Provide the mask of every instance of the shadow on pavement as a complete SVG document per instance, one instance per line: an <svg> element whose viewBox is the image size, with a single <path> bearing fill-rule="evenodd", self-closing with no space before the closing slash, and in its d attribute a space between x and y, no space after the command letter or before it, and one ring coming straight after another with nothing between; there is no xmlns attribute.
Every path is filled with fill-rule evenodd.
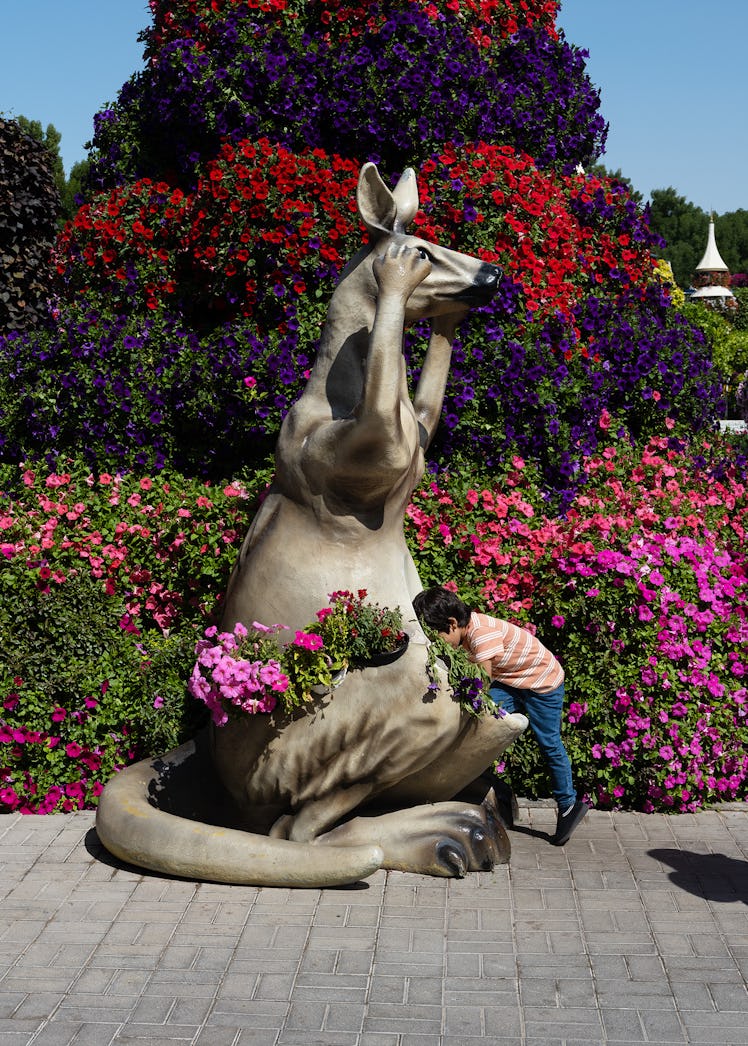
<svg viewBox="0 0 748 1046"><path fill-rule="evenodd" d="M721 854L703 854L675 849L656 849L648 851L648 855L672 868L669 877L673 884L686 891L710 901L729 903L740 902L748 905L748 865L746 861Z"/></svg>

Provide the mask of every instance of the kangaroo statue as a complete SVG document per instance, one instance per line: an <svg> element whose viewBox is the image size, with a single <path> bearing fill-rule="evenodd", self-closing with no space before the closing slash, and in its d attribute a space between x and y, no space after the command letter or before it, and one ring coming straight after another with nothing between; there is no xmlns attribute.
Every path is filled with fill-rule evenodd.
<svg viewBox="0 0 748 1046"><path fill-rule="evenodd" d="M160 758L139 762L112 777L100 798L96 824L101 843L120 859L157 871L213 881L278 886L331 886L356 882L382 868L456 877L509 859L510 845L491 794L479 805L453 799L487 768L528 725L525 716L475 717L454 701L441 668L438 689L429 689L426 641L411 602L422 586L403 534L408 502L424 471L424 455L440 418L455 329L471 306L487 302L498 289L498 268L406 233L419 205L415 172L407 169L391 192L372 163L366 163L358 176L357 203L369 240L348 263L332 296L317 359L304 391L283 422L276 449L276 476L246 536L228 586L221 625L282 622L292 630L306 626L333 591L365 589L380 606L401 607L411 642L395 664L349 672L341 685L311 708L235 718ZM402 350L404 326L423 318L431 319L431 336L412 402Z"/></svg>

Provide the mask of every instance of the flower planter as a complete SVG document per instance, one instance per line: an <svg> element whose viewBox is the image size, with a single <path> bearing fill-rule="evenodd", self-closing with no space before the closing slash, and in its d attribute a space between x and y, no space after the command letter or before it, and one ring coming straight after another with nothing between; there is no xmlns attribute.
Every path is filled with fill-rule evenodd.
<svg viewBox="0 0 748 1046"><path fill-rule="evenodd" d="M393 650L370 655L359 667L363 668L370 667L381 667L395 662L404 654L407 649L409 642L409 636L406 634L398 647Z"/></svg>
<svg viewBox="0 0 748 1046"><path fill-rule="evenodd" d="M331 684L318 684L311 687L311 693L317 696L325 696L341 685L347 674L347 666L345 666L332 674L331 680Z"/></svg>

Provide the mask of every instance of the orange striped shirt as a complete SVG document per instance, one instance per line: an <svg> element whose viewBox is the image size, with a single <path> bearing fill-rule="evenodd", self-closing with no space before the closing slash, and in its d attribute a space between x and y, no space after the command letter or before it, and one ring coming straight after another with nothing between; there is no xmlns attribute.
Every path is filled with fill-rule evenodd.
<svg viewBox="0 0 748 1046"><path fill-rule="evenodd" d="M472 612L464 642L471 661L485 664L491 679L515 688L529 690L541 694L548 693L560 686L564 681L564 670L552 653L534 636L527 630L500 619Z"/></svg>

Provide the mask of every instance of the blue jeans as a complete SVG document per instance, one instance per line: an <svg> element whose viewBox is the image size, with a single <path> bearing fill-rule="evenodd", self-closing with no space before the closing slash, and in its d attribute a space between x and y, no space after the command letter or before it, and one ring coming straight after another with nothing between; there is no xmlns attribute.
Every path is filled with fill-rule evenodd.
<svg viewBox="0 0 748 1046"><path fill-rule="evenodd" d="M562 714L564 702L564 684L547 694L539 694L533 691L517 689L494 680L489 689L489 694L494 702L508 712L520 712L527 715L536 740L550 772L553 796L562 812L576 802L576 792L573 785L571 765L560 735Z"/></svg>

